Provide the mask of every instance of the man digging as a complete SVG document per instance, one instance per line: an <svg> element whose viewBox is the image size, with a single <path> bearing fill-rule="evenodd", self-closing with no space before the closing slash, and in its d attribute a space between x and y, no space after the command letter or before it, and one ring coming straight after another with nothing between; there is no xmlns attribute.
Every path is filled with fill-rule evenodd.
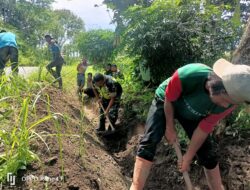
<svg viewBox="0 0 250 190"><path fill-rule="evenodd" d="M203 64L189 64L180 68L169 78L162 83L157 89L148 114L144 136L140 141L137 153L133 176L133 181L130 190L142 190L151 169L157 145L161 140L164 135L170 144L176 142L177 136L174 123L174 119L178 120L184 129L190 140L187 150L183 157L182 162L178 164L180 172L187 171L195 155L198 157L199 164L203 166L208 185L210 190L224 190L220 173L216 145L209 134L212 132L217 123L233 111L238 103L250 103L250 66L244 65L234 65L224 59L220 59L214 63L213 69Z"/></svg>
<svg viewBox="0 0 250 190"><path fill-rule="evenodd" d="M96 132L104 132L105 130L105 125L106 117L108 117L110 121L112 126L109 125L108 130L111 130L111 127L114 126L116 121L118 117L118 114L122 92L122 88L120 84L113 78L111 76L100 74L102 73L97 73L93 78L94 92L96 96L97 100L100 105L100 114L99 125L97 129L96 128Z"/></svg>

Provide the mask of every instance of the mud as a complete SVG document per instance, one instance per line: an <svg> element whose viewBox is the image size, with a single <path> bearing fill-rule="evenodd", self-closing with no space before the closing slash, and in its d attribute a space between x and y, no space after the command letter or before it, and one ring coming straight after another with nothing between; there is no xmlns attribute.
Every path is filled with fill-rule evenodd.
<svg viewBox="0 0 250 190"><path fill-rule="evenodd" d="M63 93L56 89L52 88L45 90L43 98L45 101L45 94L50 95L51 111L56 113L58 112L62 113L64 117L58 119L60 126L61 136L42 135L47 145L38 140L34 140L31 147L33 151L37 153L41 161L40 163L36 162L29 165L27 170L19 172L16 188L40 190L44 189L81 190L125 190L129 188L133 174L133 169L137 146L143 133L144 127L143 123L132 120L128 123L121 120L117 126L117 132L107 135L96 135L95 128L98 123L98 109L96 104L91 101L80 102L75 95ZM220 163L223 182L227 190L250 190L250 131L240 131L237 136L229 135L224 135L217 140L220 145ZM182 175L177 170L176 164L177 160L173 148L167 144L166 140L162 140L158 147L153 167L145 188L147 190L179 190L186 189ZM208 190L202 168L194 161L189 172L192 181L198 190ZM59 130L51 120L41 125L37 129L38 134L56 134ZM47 114L47 108L45 102L41 100L37 103L37 115L43 116ZM37 179L22 181L22 177L42 177L47 176L47 179ZM185 144L181 147L185 150Z"/></svg>

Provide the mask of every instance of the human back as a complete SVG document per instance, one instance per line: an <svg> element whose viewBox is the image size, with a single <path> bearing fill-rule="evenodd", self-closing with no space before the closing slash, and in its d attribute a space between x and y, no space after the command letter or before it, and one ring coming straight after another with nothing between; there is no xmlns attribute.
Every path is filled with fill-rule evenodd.
<svg viewBox="0 0 250 190"><path fill-rule="evenodd" d="M0 48L8 46L17 48L16 35L11 32L1 32L0 35Z"/></svg>

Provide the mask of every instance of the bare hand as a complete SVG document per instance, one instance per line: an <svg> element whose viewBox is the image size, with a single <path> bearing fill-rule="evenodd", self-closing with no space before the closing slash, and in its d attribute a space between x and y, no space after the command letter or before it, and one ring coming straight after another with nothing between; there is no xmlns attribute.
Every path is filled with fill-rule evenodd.
<svg viewBox="0 0 250 190"><path fill-rule="evenodd" d="M175 129L170 127L167 127L165 134L165 136L169 144L174 144L172 143L176 142L177 138L177 135Z"/></svg>
<svg viewBox="0 0 250 190"><path fill-rule="evenodd" d="M100 104L102 104L102 99L98 98L100 99L97 99L97 103Z"/></svg>
<svg viewBox="0 0 250 190"><path fill-rule="evenodd" d="M105 110L104 113L105 116L107 116L109 112L109 110Z"/></svg>
<svg viewBox="0 0 250 190"><path fill-rule="evenodd" d="M192 160L188 160L186 157L186 155L183 155L182 159L183 160L179 162L178 160L178 165L179 171L183 173L184 172L189 170L191 162L192 162Z"/></svg>

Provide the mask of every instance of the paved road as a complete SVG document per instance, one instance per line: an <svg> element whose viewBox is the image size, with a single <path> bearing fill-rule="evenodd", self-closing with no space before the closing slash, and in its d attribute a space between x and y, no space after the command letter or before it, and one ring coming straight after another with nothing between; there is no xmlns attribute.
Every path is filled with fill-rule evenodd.
<svg viewBox="0 0 250 190"><path fill-rule="evenodd" d="M29 66L25 67L27 66L24 67L20 66L22 67L19 67L19 75L26 77L30 75L28 74L34 73L32 72L37 72L38 71L38 67L27 67ZM8 66L5 70L5 71L8 75L11 71L11 68L9 67Z"/></svg>

